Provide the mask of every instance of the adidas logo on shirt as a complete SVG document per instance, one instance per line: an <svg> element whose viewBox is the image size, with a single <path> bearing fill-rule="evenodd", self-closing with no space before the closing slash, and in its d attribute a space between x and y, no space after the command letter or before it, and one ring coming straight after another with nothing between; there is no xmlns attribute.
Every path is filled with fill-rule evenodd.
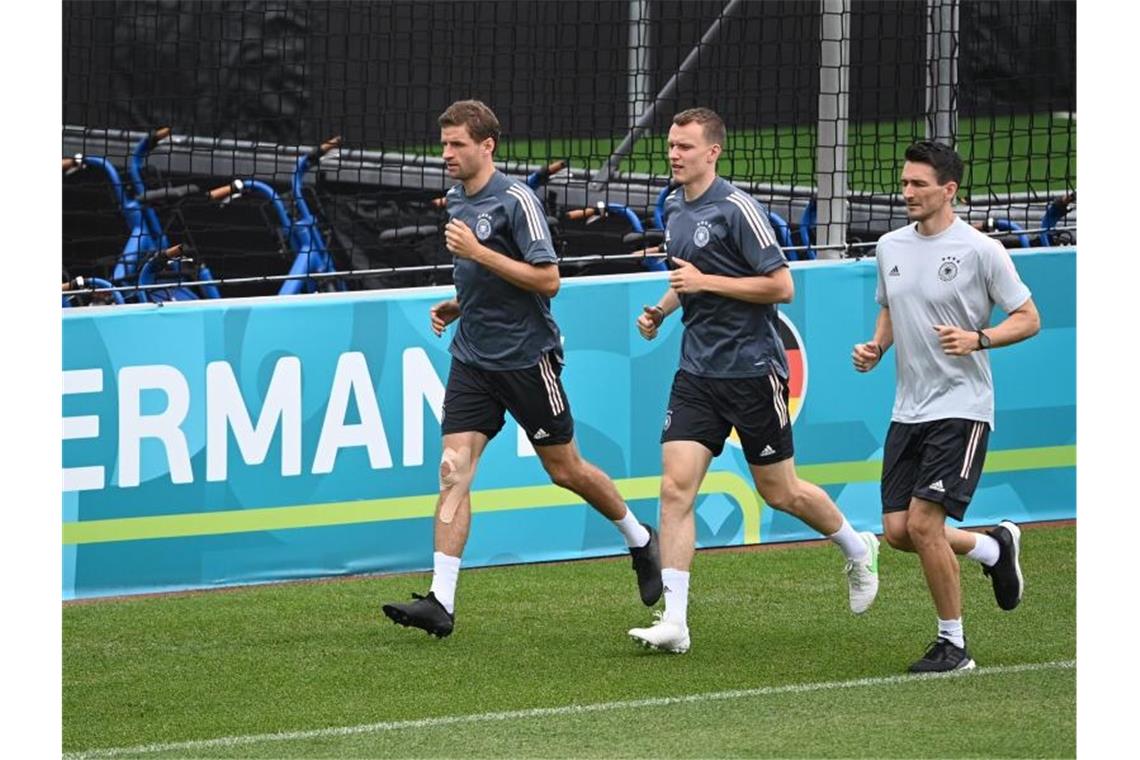
<svg viewBox="0 0 1140 760"><path fill-rule="evenodd" d="M928 490L936 491L942 493L946 493L941 478L935 482L929 485Z"/></svg>
<svg viewBox="0 0 1140 760"><path fill-rule="evenodd" d="M534 440L539 440L544 439L549 437L549 435L543 428L539 428L533 436Z"/></svg>
<svg viewBox="0 0 1140 760"><path fill-rule="evenodd" d="M897 265L891 268L888 276L900 276L900 273Z"/></svg>
<svg viewBox="0 0 1140 760"><path fill-rule="evenodd" d="M771 445L766 445L760 453L761 457L774 455L776 453Z"/></svg>

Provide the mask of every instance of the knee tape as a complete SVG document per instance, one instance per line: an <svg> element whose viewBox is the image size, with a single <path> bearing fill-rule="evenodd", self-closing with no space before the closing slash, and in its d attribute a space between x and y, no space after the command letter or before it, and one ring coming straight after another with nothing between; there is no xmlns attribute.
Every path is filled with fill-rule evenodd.
<svg viewBox="0 0 1140 760"><path fill-rule="evenodd" d="M464 497L468 495L473 474L470 449L466 447L455 449L448 447L443 450L440 466L440 491L444 496L439 515L441 522L450 523Z"/></svg>

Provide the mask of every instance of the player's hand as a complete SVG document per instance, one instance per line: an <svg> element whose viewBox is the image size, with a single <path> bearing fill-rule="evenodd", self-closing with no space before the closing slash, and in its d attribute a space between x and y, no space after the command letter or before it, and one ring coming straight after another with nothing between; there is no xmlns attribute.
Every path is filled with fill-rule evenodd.
<svg viewBox="0 0 1140 760"><path fill-rule="evenodd" d="M641 336L647 340L652 340L657 336L659 328L663 321L665 316L663 311L660 307L654 306L643 306L643 313L638 316L636 323Z"/></svg>
<svg viewBox="0 0 1140 760"><path fill-rule="evenodd" d="M672 270L669 275L670 287L678 293L692 294L704 291L705 275L692 263L677 257L672 257L672 262L678 267Z"/></svg>
<svg viewBox="0 0 1140 760"><path fill-rule="evenodd" d="M934 325L933 329L938 333L941 347L945 354L955 356L964 356L978 349L978 337L975 331L962 329L957 327L945 325Z"/></svg>
<svg viewBox="0 0 1140 760"><path fill-rule="evenodd" d="M865 343L855 344L852 354L852 359L855 369L860 372L867 372L874 368L882 358L882 349L875 341L870 341Z"/></svg>
<svg viewBox="0 0 1140 760"><path fill-rule="evenodd" d="M457 300L453 299L449 299L433 305L429 311L432 331L438 336L441 336L447 325L456 320L460 315L459 306Z"/></svg>
<svg viewBox="0 0 1140 760"><path fill-rule="evenodd" d="M473 259L480 245L472 230L461 220L452 218L444 228L445 246L454 255L460 258Z"/></svg>

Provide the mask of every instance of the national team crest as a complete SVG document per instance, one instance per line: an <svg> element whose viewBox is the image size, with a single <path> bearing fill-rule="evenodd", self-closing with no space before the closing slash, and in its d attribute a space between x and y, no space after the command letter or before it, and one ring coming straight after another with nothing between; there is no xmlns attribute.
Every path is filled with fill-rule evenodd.
<svg viewBox="0 0 1140 760"><path fill-rule="evenodd" d="M945 282L949 282L955 279L958 275L960 262L958 258L948 256L943 258L938 270L939 279Z"/></svg>
<svg viewBox="0 0 1140 760"><path fill-rule="evenodd" d="M478 218L476 223L474 232L478 240L483 241L487 240L491 236L492 230L492 226L491 219L489 214L481 214Z"/></svg>
<svg viewBox="0 0 1140 760"><path fill-rule="evenodd" d="M698 248L702 248L709 242L711 235L711 223L704 221L698 223L693 235L693 242Z"/></svg>

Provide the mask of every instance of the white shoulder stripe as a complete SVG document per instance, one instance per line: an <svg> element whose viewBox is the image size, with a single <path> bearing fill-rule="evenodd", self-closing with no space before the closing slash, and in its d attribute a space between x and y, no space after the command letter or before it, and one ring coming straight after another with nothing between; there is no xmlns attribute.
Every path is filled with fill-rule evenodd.
<svg viewBox="0 0 1140 760"><path fill-rule="evenodd" d="M756 224L760 231L758 236L763 244L768 245L775 245L775 236L769 221L757 206L755 201L749 196L739 191L733 194L736 198L739 206L750 219Z"/></svg>
<svg viewBox="0 0 1140 760"><path fill-rule="evenodd" d="M738 193L733 193L726 198L739 208L762 247L767 247L775 245L774 236L767 223L760 215L758 210L750 198L744 197Z"/></svg>
<svg viewBox="0 0 1140 760"><path fill-rule="evenodd" d="M506 191L519 202L524 212L532 240L543 240L546 236L544 215L540 213L537 204L532 195L519 185L515 184Z"/></svg>
<svg viewBox="0 0 1140 760"><path fill-rule="evenodd" d="M530 211L529 207L524 201L525 196L515 184L507 189L507 193L517 201L522 209L527 222L529 235L533 239L537 239L537 234L535 220Z"/></svg>

